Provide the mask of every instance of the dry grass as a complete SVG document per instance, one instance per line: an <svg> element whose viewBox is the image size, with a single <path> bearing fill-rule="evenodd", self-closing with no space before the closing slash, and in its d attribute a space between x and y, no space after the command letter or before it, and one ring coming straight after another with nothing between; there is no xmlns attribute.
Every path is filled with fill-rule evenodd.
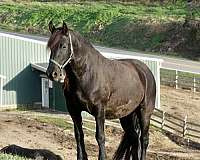
<svg viewBox="0 0 200 160"><path fill-rule="evenodd" d="M176 89L171 87L163 86L161 86L161 109L167 112L168 113L181 117L183 120L186 115L188 116L188 121L198 123L200 124L199 113L200 115L200 92L193 93L192 91L180 89Z"/></svg>

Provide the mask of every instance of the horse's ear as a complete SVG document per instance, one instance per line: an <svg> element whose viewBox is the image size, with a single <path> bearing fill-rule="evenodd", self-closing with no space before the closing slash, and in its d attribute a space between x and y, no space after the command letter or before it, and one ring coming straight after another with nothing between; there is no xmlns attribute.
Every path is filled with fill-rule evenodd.
<svg viewBox="0 0 200 160"><path fill-rule="evenodd" d="M62 28L63 34L66 34L68 32L68 28L65 22L63 20L63 30Z"/></svg>
<svg viewBox="0 0 200 160"><path fill-rule="evenodd" d="M55 30L55 26L53 24L52 19L49 23L49 30L53 35L53 33Z"/></svg>

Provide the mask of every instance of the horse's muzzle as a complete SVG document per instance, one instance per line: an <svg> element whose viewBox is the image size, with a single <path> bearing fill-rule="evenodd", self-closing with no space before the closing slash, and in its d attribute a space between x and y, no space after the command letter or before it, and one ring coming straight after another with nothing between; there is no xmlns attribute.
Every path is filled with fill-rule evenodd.
<svg viewBox="0 0 200 160"><path fill-rule="evenodd" d="M50 80L62 83L64 83L65 75L65 74L62 70L61 72L57 71L51 71L48 69L47 68L46 74L47 76Z"/></svg>

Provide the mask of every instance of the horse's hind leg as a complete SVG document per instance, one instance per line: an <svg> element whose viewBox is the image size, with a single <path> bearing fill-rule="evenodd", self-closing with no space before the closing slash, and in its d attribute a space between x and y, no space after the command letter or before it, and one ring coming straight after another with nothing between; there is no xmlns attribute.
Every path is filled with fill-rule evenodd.
<svg viewBox="0 0 200 160"><path fill-rule="evenodd" d="M141 160L145 160L146 158L146 152L149 142L149 129L151 116L153 112L154 106L154 104L148 103L150 104L141 106L140 110L137 113L139 118L141 131L141 135L140 139L141 141L141 145L142 153Z"/></svg>
<svg viewBox="0 0 200 160"><path fill-rule="evenodd" d="M120 119L120 122L125 132L120 144L115 154L113 159L116 160L123 160L121 159L128 160L140 160L141 154L140 133L141 134L140 126L138 117L135 111L127 116Z"/></svg>

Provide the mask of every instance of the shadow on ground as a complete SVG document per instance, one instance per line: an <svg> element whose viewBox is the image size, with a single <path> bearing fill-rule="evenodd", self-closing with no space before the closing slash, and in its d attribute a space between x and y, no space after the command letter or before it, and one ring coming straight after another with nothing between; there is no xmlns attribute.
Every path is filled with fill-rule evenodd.
<svg viewBox="0 0 200 160"><path fill-rule="evenodd" d="M194 141L189 139L184 138L180 136L176 135L175 134L168 131L164 131L164 134L171 140L177 144L177 145L187 147L185 148L191 149L200 150L200 143Z"/></svg>

